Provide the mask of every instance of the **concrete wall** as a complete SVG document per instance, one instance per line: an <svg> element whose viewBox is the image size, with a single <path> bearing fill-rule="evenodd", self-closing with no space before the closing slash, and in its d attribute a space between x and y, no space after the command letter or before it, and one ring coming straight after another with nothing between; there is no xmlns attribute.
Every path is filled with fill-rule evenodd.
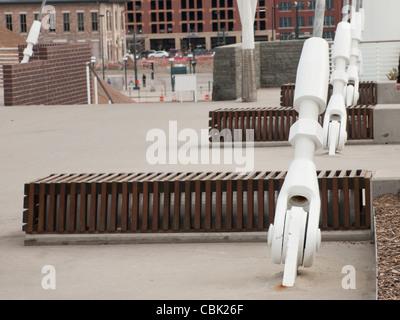
<svg viewBox="0 0 400 320"><path fill-rule="evenodd" d="M393 81L382 81L377 83L377 95L378 101L377 99L378 104L400 104L400 90L395 89L396 82L395 80Z"/></svg>
<svg viewBox="0 0 400 320"><path fill-rule="evenodd" d="M291 41L259 42L255 44L255 57L257 74L256 74L257 88L264 88L279 87L286 83L295 83L297 68L304 42L304 40L294 40ZM241 97L241 93L242 85L241 81L242 67L242 51L241 44L237 44L216 48L214 59L214 73L213 100L217 101L228 100L235 100Z"/></svg>
<svg viewBox="0 0 400 320"><path fill-rule="evenodd" d="M304 40L295 40L291 41L263 42L260 46L260 62L261 84L262 88L280 87L282 85L286 83L295 83L298 64L301 54L304 42Z"/></svg>
<svg viewBox="0 0 400 320"><path fill-rule="evenodd" d="M398 104L396 105L387 104L385 105L376 105L374 109L374 117L373 121L374 131L374 142L380 144L396 144L400 143L400 108Z"/></svg>
<svg viewBox="0 0 400 320"><path fill-rule="evenodd" d="M241 44L235 44L233 45L225 46L217 48L214 58L213 79L213 93L212 100L216 101L231 100L235 100L241 97L241 79L242 57L242 53Z"/></svg>

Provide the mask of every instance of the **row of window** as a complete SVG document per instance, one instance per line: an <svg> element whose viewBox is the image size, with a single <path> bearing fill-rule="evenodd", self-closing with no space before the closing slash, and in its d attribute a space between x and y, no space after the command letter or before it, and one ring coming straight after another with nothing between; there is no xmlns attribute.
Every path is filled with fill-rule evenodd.
<svg viewBox="0 0 400 320"><path fill-rule="evenodd" d="M290 40L294 39L294 37L293 33L280 33L280 40ZM324 31L323 34L323 38L328 39L334 39L335 33L334 31ZM304 34L300 34L300 37L304 36Z"/></svg>
<svg viewBox="0 0 400 320"><path fill-rule="evenodd" d="M151 10L172 10L172 0L152 0L150 4ZM181 0L181 9L199 9L203 8L203 0ZM234 8L234 0L212 0L212 8ZM142 1L129 1L127 5L127 10L129 11L138 10L142 10ZM259 6L264 8L266 0L259 0Z"/></svg>
<svg viewBox="0 0 400 320"><path fill-rule="evenodd" d="M204 27L203 23L199 22L194 23L188 22L190 23L182 23L181 28L181 33L188 33L202 32L204 31ZM223 21L218 24L218 22L212 22L212 32L234 31L234 25L233 21L225 22ZM173 24L166 24L160 23L162 24L151 24L151 34L164 33L173 33ZM254 26L254 30L266 30L266 21L255 21ZM142 25L136 25L136 32L142 33ZM128 32L131 33L135 30L133 25L128 25Z"/></svg>
<svg viewBox="0 0 400 320"><path fill-rule="evenodd" d="M82 12L77 12L77 30L81 32L85 30L85 26L84 13ZM19 24L21 33L27 33L27 16L24 12L24 14L19 14ZM98 18L98 12L91 12L91 31L99 31ZM71 30L70 13L63 13L63 31L68 32ZM6 24L6 28L13 32L13 18L12 14L6 14L5 17ZM55 17L53 13L50 13L48 23L49 21L49 32L55 32L56 30L55 21ZM38 20L38 13L34 13L34 20Z"/></svg>
<svg viewBox="0 0 400 320"><path fill-rule="evenodd" d="M283 18L279 18L279 27L281 28L285 28L292 27L292 18L290 17L281 17ZM333 16L325 16L324 19L324 26L335 26L335 17ZM305 27L306 25L306 21L305 17L298 17L298 23L299 27ZM313 27L314 23L314 16L310 16L309 18L308 16L308 25Z"/></svg>
<svg viewBox="0 0 400 320"><path fill-rule="evenodd" d="M297 3L297 8L300 10L306 10L306 8L310 10L315 10L316 6L316 2L315 0L313 1L307 1L307 6L305 1L296 1ZM279 2L278 6L278 10L281 11L291 11L295 6L296 5L292 2L285 1L283 2ZM325 9L328 10L333 10L334 8L334 0L326 0Z"/></svg>

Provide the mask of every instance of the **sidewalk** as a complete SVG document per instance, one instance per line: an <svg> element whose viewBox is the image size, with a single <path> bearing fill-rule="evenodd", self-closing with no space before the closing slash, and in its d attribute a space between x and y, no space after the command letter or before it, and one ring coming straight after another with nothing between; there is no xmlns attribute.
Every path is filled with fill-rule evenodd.
<svg viewBox="0 0 400 320"><path fill-rule="evenodd" d="M2 151L0 171L0 255L3 259L0 268L0 299L7 299L261 299L375 299L375 261L374 244L367 242L323 242L313 267L300 270L295 288L280 288L283 266L271 264L270 249L265 242L185 243L133 244L127 245L23 246L25 235L21 230L24 183L52 173L115 172L155 171L232 170L234 165L215 165L190 164L150 165L146 158L146 150L152 142L146 141L148 131L155 128L168 132L169 121L177 121L178 129L191 128L197 131L208 128L208 111L223 107L279 106L280 88L258 90L258 102L244 104L240 101L128 104L104 105L0 107L0 147ZM391 145L370 145L358 146L348 145L340 155L329 157L324 151L317 151L315 158L317 169L367 169L375 172L397 170L400 157L400 147ZM287 170L293 156L293 148L289 147L255 148L255 170ZM343 266L355 266L358 285L355 290L346 290L342 288ZM51 264L56 270L56 290L44 290L40 284L44 276L41 268Z"/></svg>

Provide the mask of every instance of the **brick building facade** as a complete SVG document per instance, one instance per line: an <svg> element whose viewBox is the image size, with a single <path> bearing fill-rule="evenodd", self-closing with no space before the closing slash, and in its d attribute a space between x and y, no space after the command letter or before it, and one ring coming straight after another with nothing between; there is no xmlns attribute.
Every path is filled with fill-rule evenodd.
<svg viewBox="0 0 400 320"><path fill-rule="evenodd" d="M210 49L222 44L228 44L241 42L241 26L239 13L236 0L129 0L126 5L126 21L128 42L133 39L133 32L137 38L142 40L144 49L165 49L176 48L185 51L201 46ZM268 7L267 3L271 0L259 0L257 10L255 22L255 33L256 41L268 40L270 30L267 26Z"/></svg>
<svg viewBox="0 0 400 320"><path fill-rule="evenodd" d="M129 0L126 5L126 22L128 43L133 40L133 35L143 43L141 49L152 50L176 48L187 52L189 47L193 49L198 45L210 49L224 43L229 44L241 42L241 23L236 0ZM281 40L288 40L296 38L296 10L297 14L298 32L299 38L311 36L312 32L316 1L302 1L258 0L254 27L256 41ZM340 22L343 0L326 0L326 5L324 37L333 38L337 23ZM298 11L294 5L297 1Z"/></svg>
<svg viewBox="0 0 400 320"><path fill-rule="evenodd" d="M85 0L80 1L76 0L49 0L46 4L46 8L41 17L38 17L42 2L41 0L21 0L17 1L9 0L2 0L0 3L0 25L4 26L26 40L34 19L38 19L42 21L42 29L39 38L39 44L68 44L85 43L89 44L92 50L92 55L98 58L104 57L105 61L110 60L121 60L125 54L126 50L125 25L125 3L127 0ZM54 9L54 11L46 9L51 9L51 5ZM55 21L54 25L51 21Z"/></svg>
<svg viewBox="0 0 400 320"><path fill-rule="evenodd" d="M298 38L311 37L313 30L316 1L302 1L288 0L284 1L274 0L270 0L271 19L273 16L273 23L272 30L274 31L273 38L283 40L290 40L296 38L296 26L298 30ZM329 39L333 39L336 29L337 24L341 21L342 16L343 0L326 0L323 37Z"/></svg>

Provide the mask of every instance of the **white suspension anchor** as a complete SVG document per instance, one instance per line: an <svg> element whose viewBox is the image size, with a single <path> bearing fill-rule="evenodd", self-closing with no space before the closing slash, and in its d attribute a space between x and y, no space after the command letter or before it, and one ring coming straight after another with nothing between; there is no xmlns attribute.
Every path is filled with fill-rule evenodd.
<svg viewBox="0 0 400 320"><path fill-rule="evenodd" d="M321 203L319 193L319 188L315 165L313 159L316 150L322 146L323 138L323 131L318 121L318 116L325 111L327 99L329 76L329 52L328 43L322 38L314 37L305 41L297 70L296 87L294 101L294 107L299 114L299 120L291 127L289 141L295 149L294 158L290 166L278 198L274 221L269 228L268 237L268 242L271 247L272 261L277 264L285 263L282 286L294 286L298 266L311 267L320 244L321 238L319 227L319 220Z"/></svg>
<svg viewBox="0 0 400 320"><path fill-rule="evenodd" d="M364 11L362 8L362 4L361 0L357 0L356 8L352 7L351 22L352 41L351 50L351 54L350 61L347 73L348 73L348 82L346 94L346 106L354 106L357 104L359 97L359 91L360 67L362 58L361 55L360 44L362 40L362 32L364 28Z"/></svg>
<svg viewBox="0 0 400 320"><path fill-rule="evenodd" d="M333 87L333 93L329 101L323 124L324 132L324 148L329 150L329 155L335 155L336 152L343 150L347 139L347 134L346 130L347 124L347 114L346 107L355 106L359 99L359 84L361 56L360 44L363 25L363 11L361 8L361 0L357 0L356 8L351 7L351 23L348 22L347 10L349 6L345 5L343 9L345 12L344 20L338 24L332 54L332 59L334 66L334 70L331 76L331 83Z"/></svg>
<svg viewBox="0 0 400 320"><path fill-rule="evenodd" d="M33 46L37 44L39 37L41 31L42 23L43 22L39 21L43 11L47 8L47 9L51 9L48 11L54 14L55 17L55 10L53 6L46 6L46 4L47 0L43 0L42 3L40 11L38 15L38 20L34 20L30 30L26 41L27 45L23 53L23 58L20 63L28 63L33 54Z"/></svg>
<svg viewBox="0 0 400 320"><path fill-rule="evenodd" d="M323 142L324 148L329 150L329 155L334 155L338 151L342 151L347 140L347 134L346 129L347 125L346 96L346 89L348 82L348 75L346 71L350 60L351 42L351 25L347 22L343 21L338 24L332 52L332 59L334 66L334 70L331 76L331 83L333 87L333 92L331 97L325 114L323 127L324 131L324 140Z"/></svg>

